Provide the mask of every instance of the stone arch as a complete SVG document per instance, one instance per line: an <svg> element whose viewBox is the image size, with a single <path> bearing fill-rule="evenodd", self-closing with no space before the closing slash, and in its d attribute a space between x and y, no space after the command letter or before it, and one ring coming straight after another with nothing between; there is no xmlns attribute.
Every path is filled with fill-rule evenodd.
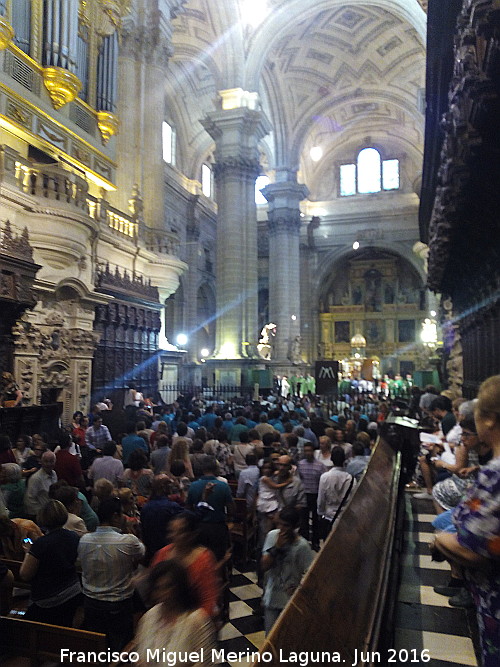
<svg viewBox="0 0 500 667"><path fill-rule="evenodd" d="M408 247L396 242L390 243L385 242L383 243L372 242L365 247L381 251L385 251L406 260L418 274L423 284L426 285L427 276L422 261L413 253L412 244L408 244ZM324 285L332 271L332 268L342 259L355 256L357 251L345 251L345 247L339 247L331 250L325 257L321 258L321 265L315 274L312 286L316 304L319 292Z"/></svg>
<svg viewBox="0 0 500 667"><path fill-rule="evenodd" d="M62 418L67 421L71 413L72 402L73 396L71 392L73 383L70 373L71 373L70 364L65 360L56 358L50 360L46 363L41 365L41 374L39 387L40 395L40 404L45 404L62 403Z"/></svg>

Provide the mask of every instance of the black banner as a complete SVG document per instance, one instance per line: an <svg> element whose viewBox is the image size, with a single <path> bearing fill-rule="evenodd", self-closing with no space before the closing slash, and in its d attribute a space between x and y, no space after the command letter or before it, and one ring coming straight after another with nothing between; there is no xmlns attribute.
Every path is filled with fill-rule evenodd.
<svg viewBox="0 0 500 667"><path fill-rule="evenodd" d="M325 360L321 361L316 361L315 366L316 393L320 395L327 394L337 393L339 362L337 361L328 361Z"/></svg>

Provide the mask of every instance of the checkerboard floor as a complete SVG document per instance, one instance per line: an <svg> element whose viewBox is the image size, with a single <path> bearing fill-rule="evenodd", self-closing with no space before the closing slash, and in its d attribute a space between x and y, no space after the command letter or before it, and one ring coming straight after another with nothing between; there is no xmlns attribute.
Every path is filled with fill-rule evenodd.
<svg viewBox="0 0 500 667"><path fill-rule="evenodd" d="M395 640L395 648L420 651L428 649L431 660L425 664L429 667L454 667L477 666L479 645L474 611L451 607L448 603L448 598L434 592L433 586L446 585L450 576L450 569L447 562L439 563L431 560L428 545L432 540L434 531L431 523L435 517L432 503L426 500L418 500L409 492L406 497L405 544L402 580L399 592L396 615Z"/></svg>
<svg viewBox="0 0 500 667"><path fill-rule="evenodd" d="M254 569L249 568L244 571L234 569L230 583L229 606L229 616L230 620L222 629L219 634L219 648L224 650L226 657L230 652L242 653L252 653L258 651L264 642L265 637L263 620L263 616L253 615L253 611L260 607L262 590L257 584L257 576ZM222 663L234 667L253 665L253 660Z"/></svg>
<svg viewBox="0 0 500 667"><path fill-rule="evenodd" d="M420 662L430 667L478 667L479 644L474 611L451 607L448 603L448 598L435 593L432 587L446 584L449 578L449 564L432 562L428 549L434 530L431 524L434 516L432 504L427 501L414 499L413 494L407 494L406 503L404 561L395 622L395 650L405 649L411 653L413 648L419 653L424 649L428 649L430 662ZM234 571L230 586L230 622L225 625L219 634L220 646L226 652L252 652L259 649L264 641L263 618L252 614L253 609L259 608L261 590L256 584L257 578L255 571ZM233 667L248 667L253 661L242 661L224 663Z"/></svg>

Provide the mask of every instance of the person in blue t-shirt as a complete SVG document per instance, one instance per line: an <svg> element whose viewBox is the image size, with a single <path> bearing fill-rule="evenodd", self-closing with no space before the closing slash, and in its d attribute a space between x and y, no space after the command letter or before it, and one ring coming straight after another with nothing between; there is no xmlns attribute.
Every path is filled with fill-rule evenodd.
<svg viewBox="0 0 500 667"><path fill-rule="evenodd" d="M204 489L207 483L214 483L208 501L214 511L206 515L199 524L199 534L201 544L212 550L217 560L221 560L224 556L229 545L228 530L226 523L226 513L232 515L234 503L229 485L217 479L217 461L211 457L202 464L203 476L190 485L186 504L189 509L194 509L202 499Z"/></svg>
<svg viewBox="0 0 500 667"><path fill-rule="evenodd" d="M143 437L137 435L137 425L134 423L130 423L127 430L127 435L122 440L122 461L125 467L127 467L130 454L136 449L141 449L149 456L149 448Z"/></svg>

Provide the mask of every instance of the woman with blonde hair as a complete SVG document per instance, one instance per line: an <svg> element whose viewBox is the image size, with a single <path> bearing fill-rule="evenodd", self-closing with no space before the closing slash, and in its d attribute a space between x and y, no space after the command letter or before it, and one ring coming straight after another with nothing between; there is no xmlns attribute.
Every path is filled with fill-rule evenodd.
<svg viewBox="0 0 500 667"><path fill-rule="evenodd" d="M117 494L122 504L123 526L122 530L127 533L135 535L140 538L141 537L140 520L140 516L134 494L131 488L124 487L118 490Z"/></svg>
<svg viewBox="0 0 500 667"><path fill-rule="evenodd" d="M183 438L178 438L172 443L171 450L169 453L166 465L166 473L170 476L170 469L173 461L182 460L185 466L186 475L193 481L194 477L191 461L189 455L189 450L187 441Z"/></svg>
<svg viewBox="0 0 500 667"><path fill-rule="evenodd" d="M333 466L331 459L332 442L329 437L325 435L326 436L320 436L319 441L319 449L314 451L314 455L315 459L321 462L325 467L325 468L329 468Z"/></svg>
<svg viewBox="0 0 500 667"><path fill-rule="evenodd" d="M91 503L92 510L97 510L100 503L101 502L106 499L111 498L115 490L112 482L105 478L99 478L94 482L93 491L93 495Z"/></svg>
<svg viewBox="0 0 500 667"><path fill-rule="evenodd" d="M482 652L482 667L497 667L500 663L500 454L500 374L489 378L480 386L475 413L475 424L479 440L492 448L493 458L484 466L479 469L477 478L464 500L458 505L453 514L453 522L458 532L438 532L431 549L436 548L451 562L464 567L467 584L476 605Z"/></svg>

